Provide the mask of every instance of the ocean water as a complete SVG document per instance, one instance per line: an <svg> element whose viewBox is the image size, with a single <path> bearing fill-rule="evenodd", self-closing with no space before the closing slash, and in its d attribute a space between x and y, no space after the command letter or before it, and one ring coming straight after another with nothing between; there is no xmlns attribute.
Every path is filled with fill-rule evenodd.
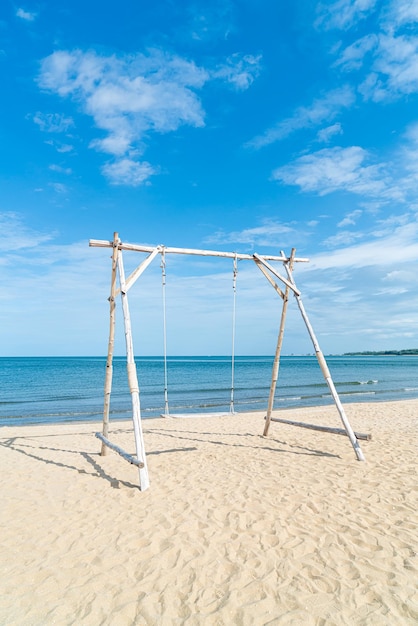
<svg viewBox="0 0 418 626"><path fill-rule="evenodd" d="M0 425L56 422L102 421L106 357L46 357L10 358L2 357L0 361ZM418 356L331 356L326 359L342 403L365 401L369 402L418 398ZM230 409L232 375L231 359L227 357L169 357L167 371L169 409L171 413L206 412L224 412ZM274 409L331 404L332 400L315 356L288 356L281 358L279 376ZM273 357L236 357L234 369L234 411L266 410L269 394ZM164 412L164 363L162 357L136 358L140 390L141 412L143 418L153 418ZM130 419L131 405L126 373L126 359L115 357L111 403L111 419Z"/></svg>

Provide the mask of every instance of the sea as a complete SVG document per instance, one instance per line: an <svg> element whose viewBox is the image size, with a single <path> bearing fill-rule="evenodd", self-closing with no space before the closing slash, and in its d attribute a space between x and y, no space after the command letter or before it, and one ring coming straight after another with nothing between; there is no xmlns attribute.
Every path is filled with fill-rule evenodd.
<svg viewBox="0 0 418 626"><path fill-rule="evenodd" d="M151 419L166 413L197 413L226 412L263 411L267 409L274 356L238 356L232 361L231 357L190 357L168 356L166 368L162 357L136 357L140 394L141 417ZM0 426L33 424L102 421L106 357L0 357ZM343 356L325 357L342 403L373 402L418 398L418 356ZM274 409L326 405L333 402L315 356L281 356L279 375L275 396ZM130 419L131 415L131 403L126 372L126 358L115 357L113 363L113 379L110 409L110 420Z"/></svg>

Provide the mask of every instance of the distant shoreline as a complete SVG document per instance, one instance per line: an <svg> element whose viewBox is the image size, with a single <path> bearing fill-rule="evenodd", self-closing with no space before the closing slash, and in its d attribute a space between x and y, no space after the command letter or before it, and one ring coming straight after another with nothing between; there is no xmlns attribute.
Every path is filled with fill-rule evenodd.
<svg viewBox="0 0 418 626"><path fill-rule="evenodd" d="M389 356L393 355L398 356L418 356L418 349L407 349L403 350L396 350L374 351L370 351L352 352L344 353L343 356Z"/></svg>
<svg viewBox="0 0 418 626"><path fill-rule="evenodd" d="M414 349L392 350L368 351L359 351L339 353L324 353L325 358L333 357L356 356L418 356L418 348ZM58 359L62 360L91 359L97 359L105 361L107 356L104 354L100 355L1 355L0 360L18 359ZM219 355L168 355L167 360L183 359L187 360L204 359L231 359L231 355L225 354ZM274 354L260 355L250 355L235 355L235 359L274 359ZM139 360L151 360L156 359L161 360L165 357L161 354L151 355L136 354L135 358ZM315 357L315 353L298 353L282 354L281 356L287 358L293 357L298 358ZM126 355L122 354L113 355L114 360L121 360L126 359Z"/></svg>

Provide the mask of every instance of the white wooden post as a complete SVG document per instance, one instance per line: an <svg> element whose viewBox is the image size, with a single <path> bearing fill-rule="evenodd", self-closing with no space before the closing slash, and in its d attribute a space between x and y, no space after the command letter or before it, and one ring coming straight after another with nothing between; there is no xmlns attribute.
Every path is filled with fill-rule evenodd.
<svg viewBox="0 0 418 626"><path fill-rule="evenodd" d="M267 436L271 422L274 403L275 392L276 390L279 372L280 360L281 353L284 335L285 324L289 298L290 287L287 284L284 294L282 292L283 304L280 325L276 349L272 372L271 384L263 436ZM291 252L291 256L288 262L292 268L293 265L293 260L295 256L295 248L293 248ZM284 256L283 252L280 253Z"/></svg>
<svg viewBox="0 0 418 626"><path fill-rule="evenodd" d="M144 445L141 418L139 387L134 356L129 307L125 283L125 276L122 256L122 252L119 250L118 259L118 266L120 282L122 306L123 311L125 334L127 361L127 367L128 381L131 395L133 416L133 422L135 438L137 459L144 466L139 468L139 485L141 492L149 488L149 478Z"/></svg>
<svg viewBox="0 0 418 626"><path fill-rule="evenodd" d="M110 306L110 320L109 331L108 352L107 356L105 380L104 399L103 422L103 437L108 438L109 424L110 398L111 394L113 374L113 356L114 348L115 326L115 311L116 305L115 301L116 285L117 260L118 254L118 233L114 232L112 262L111 287L109 300ZM105 456L107 452L107 447L102 439L101 456Z"/></svg>

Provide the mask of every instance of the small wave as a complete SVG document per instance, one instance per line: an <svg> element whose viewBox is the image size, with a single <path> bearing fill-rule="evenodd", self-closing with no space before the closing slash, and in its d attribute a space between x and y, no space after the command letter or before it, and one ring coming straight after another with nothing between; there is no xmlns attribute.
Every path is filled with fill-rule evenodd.
<svg viewBox="0 0 418 626"><path fill-rule="evenodd" d="M206 387L192 387L188 381L183 383L176 383L176 387L169 390L169 394L172 396L179 395L187 393L189 394L210 393L227 393L231 390L230 386L220 387L212 387L209 382ZM241 387L244 389L247 387Z"/></svg>
<svg viewBox="0 0 418 626"><path fill-rule="evenodd" d="M380 381L372 379L371 380L357 381L349 381L341 382L343 381L337 382L336 381L335 386L348 386L367 385L376 384Z"/></svg>
<svg viewBox="0 0 418 626"><path fill-rule="evenodd" d="M62 418L82 418L86 416L99 415L102 413L98 410L99 411L92 411L78 412L74 411L68 412L38 413L27 413L23 415L1 415L0 420L7 419L34 419L41 418L39 419Z"/></svg>
<svg viewBox="0 0 418 626"><path fill-rule="evenodd" d="M344 392L340 393L340 395L344 395L345 397L352 396L363 396L376 395L376 392L374 391L368 391L366 392Z"/></svg>
<svg viewBox="0 0 418 626"><path fill-rule="evenodd" d="M302 396L296 396L294 397L282 397L277 399L281 402L292 401L297 401L302 400Z"/></svg>
<svg viewBox="0 0 418 626"><path fill-rule="evenodd" d="M174 403L170 404L170 410L177 412L181 410L193 410L195 411L201 409L211 409L219 407L224 407L229 405L229 401L221 400L220 401L206 402L201 402L203 401L191 403L175 404ZM149 410L155 410L154 408Z"/></svg>

